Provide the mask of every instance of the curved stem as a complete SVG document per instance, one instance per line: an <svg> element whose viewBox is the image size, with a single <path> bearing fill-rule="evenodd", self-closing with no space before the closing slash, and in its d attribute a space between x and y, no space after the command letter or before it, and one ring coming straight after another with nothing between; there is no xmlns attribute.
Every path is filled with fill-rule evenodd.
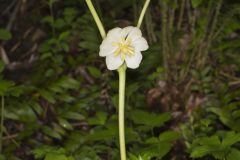
<svg viewBox="0 0 240 160"><path fill-rule="evenodd" d="M106 37L106 33L104 29L103 25L94 7L91 0L86 0L86 2L91 13L96 23L101 35L103 39Z"/></svg>
<svg viewBox="0 0 240 160"><path fill-rule="evenodd" d="M139 29L141 25L146 11L149 5L150 1L151 0L146 0L140 15L137 26Z"/></svg>
<svg viewBox="0 0 240 160"><path fill-rule="evenodd" d="M126 72L126 68L127 68L125 64L118 69L119 77L119 134L120 150L121 160L126 160L126 156L125 139L125 134L124 117L124 110L125 94L125 90Z"/></svg>
<svg viewBox="0 0 240 160"><path fill-rule="evenodd" d="M0 126L1 124L0 128L1 126L0 131L0 155L2 153L2 149L3 135L4 120L4 104L5 106L4 101L4 96L1 96L1 119Z"/></svg>

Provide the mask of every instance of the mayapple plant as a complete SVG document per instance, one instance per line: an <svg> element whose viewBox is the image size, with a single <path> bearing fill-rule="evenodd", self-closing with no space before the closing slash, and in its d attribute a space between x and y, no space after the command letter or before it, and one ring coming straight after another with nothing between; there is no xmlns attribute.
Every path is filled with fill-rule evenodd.
<svg viewBox="0 0 240 160"><path fill-rule="evenodd" d="M106 33L97 13L91 1L92 0L86 0L89 9L98 27L100 33L103 39L102 43L100 46L100 50L99 55L102 57L106 57L106 65L109 70L118 70L119 78L119 107L118 105L119 113L118 111L119 117L119 132L120 152L121 160L126 160L125 134L124 117L125 90L126 72L127 68L135 69L139 67L140 63L142 60L142 56L141 51L144 51L148 49L148 44L146 40L142 36L141 30L140 29L146 10L149 6L150 0L146 0L138 21L137 27L130 26L123 28L115 28L111 30L106 34Z"/></svg>

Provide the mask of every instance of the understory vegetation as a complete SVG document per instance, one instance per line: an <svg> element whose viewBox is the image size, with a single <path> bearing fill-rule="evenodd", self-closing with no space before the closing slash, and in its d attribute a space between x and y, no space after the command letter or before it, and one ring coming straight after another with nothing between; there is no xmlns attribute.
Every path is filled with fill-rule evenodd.
<svg viewBox="0 0 240 160"><path fill-rule="evenodd" d="M0 0L0 93L1 99L0 122L0 160L119 160L118 119L118 77L117 72L107 70L104 58L99 57L99 47L102 41L100 33L84 0ZM149 49L143 53L143 61L137 70L127 69L126 92L125 127L127 156L129 160L240 160L240 2L236 0L152 0L143 21L141 28L143 35L148 41ZM145 0L93 0L94 5L107 31L115 27L135 26Z"/></svg>

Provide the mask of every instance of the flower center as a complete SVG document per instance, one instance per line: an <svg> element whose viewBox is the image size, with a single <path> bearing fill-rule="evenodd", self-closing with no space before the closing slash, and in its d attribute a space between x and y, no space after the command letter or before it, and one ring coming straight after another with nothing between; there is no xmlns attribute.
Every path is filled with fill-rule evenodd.
<svg viewBox="0 0 240 160"><path fill-rule="evenodd" d="M122 60L124 60L126 56L126 55L131 56L135 55L134 54L134 49L131 44L131 40L130 38L126 39L122 38L120 42L114 43L111 45L119 47L118 48L114 53L115 56L119 56L120 55Z"/></svg>

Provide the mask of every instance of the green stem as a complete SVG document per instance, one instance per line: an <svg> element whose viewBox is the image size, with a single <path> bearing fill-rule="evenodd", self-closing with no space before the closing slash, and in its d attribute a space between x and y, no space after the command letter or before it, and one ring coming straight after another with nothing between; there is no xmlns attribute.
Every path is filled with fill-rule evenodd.
<svg viewBox="0 0 240 160"><path fill-rule="evenodd" d="M151 0L146 0L140 15L137 26L139 29L141 25L146 11L149 5L150 1Z"/></svg>
<svg viewBox="0 0 240 160"><path fill-rule="evenodd" d="M120 150L121 160L126 160L126 155L125 140L125 136L124 115L124 110L125 94L125 90L126 72L126 68L127 68L125 64L118 69L119 77L119 134Z"/></svg>
<svg viewBox="0 0 240 160"><path fill-rule="evenodd" d="M94 7L91 0L86 0L86 2L91 13L96 23L101 35L103 39L106 37L106 33L104 29L103 25Z"/></svg>
<svg viewBox="0 0 240 160"><path fill-rule="evenodd" d="M3 135L4 120L4 96L2 96L1 99L1 120L0 124L1 122L0 126L1 124L0 137L0 155L2 153L2 149Z"/></svg>

